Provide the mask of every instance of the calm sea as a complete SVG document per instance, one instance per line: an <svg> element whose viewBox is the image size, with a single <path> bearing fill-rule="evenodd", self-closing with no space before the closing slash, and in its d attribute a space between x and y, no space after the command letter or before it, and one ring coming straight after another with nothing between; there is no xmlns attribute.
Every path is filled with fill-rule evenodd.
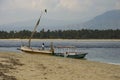
<svg viewBox="0 0 120 80"><path fill-rule="evenodd" d="M116 64L120 65L120 43L119 39L118 41L106 40L108 41L102 40L97 41L99 40L32 40L32 44L30 44L34 47L41 48L41 46L43 42L45 43L45 47L47 48L51 47L49 46L51 42L53 42L55 47L62 46L75 46L77 49L78 50L82 52L86 52L89 54L86 57L86 59L92 61L96 61L105 63ZM7 51L20 52L20 51L16 49L18 48L22 45L20 44L27 44L27 40L13 40L1 39L0 42L0 52Z"/></svg>

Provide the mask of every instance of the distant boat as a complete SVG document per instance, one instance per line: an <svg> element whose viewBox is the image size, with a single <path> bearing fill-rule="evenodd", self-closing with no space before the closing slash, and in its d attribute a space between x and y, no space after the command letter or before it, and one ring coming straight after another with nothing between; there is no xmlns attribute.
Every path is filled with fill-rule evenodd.
<svg viewBox="0 0 120 80"><path fill-rule="evenodd" d="M54 53L53 45L51 43L51 49L49 50L35 49L31 47L31 40L34 34L35 33L38 26L40 22L43 12L42 12L40 16L40 17L37 22L31 35L28 42L28 46L24 45L21 45L20 50L24 52L33 53L39 53L46 54L50 54ZM44 12L47 13L47 9L45 9Z"/></svg>

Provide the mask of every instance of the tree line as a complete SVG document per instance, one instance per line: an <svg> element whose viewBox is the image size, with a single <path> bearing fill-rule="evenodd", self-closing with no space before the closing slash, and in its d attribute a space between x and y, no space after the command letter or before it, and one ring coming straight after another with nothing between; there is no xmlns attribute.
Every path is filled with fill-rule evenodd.
<svg viewBox="0 0 120 80"><path fill-rule="evenodd" d="M92 30L88 29L74 30L57 30L53 31L47 30L46 32L43 28L41 31L36 31L33 37L35 39L120 39L120 29L112 30L113 29L105 30ZM21 31L8 31L10 32L4 31L0 31L0 39L7 39L11 38L13 39L17 38L22 39L28 39L31 35L32 31L27 30L23 30Z"/></svg>

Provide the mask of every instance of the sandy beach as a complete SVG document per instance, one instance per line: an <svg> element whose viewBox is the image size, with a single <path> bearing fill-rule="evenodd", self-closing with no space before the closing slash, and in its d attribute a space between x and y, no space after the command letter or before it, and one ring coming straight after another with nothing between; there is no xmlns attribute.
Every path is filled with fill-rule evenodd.
<svg viewBox="0 0 120 80"><path fill-rule="evenodd" d="M75 59L66 58L51 56L47 55L35 54L21 53L9 52L0 52L0 80L120 80L120 65L116 65L103 63L89 61L85 60Z"/></svg>

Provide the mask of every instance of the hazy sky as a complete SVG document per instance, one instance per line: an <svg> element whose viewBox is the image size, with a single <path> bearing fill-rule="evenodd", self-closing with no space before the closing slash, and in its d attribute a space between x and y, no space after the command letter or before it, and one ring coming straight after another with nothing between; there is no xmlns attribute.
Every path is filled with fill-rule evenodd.
<svg viewBox="0 0 120 80"><path fill-rule="evenodd" d="M7 24L21 21L25 21L33 19L36 19L40 14L41 10L46 9L48 9L48 13L47 13L46 17L50 19L61 20L68 21L77 21L82 22L90 19L97 15L104 13L106 11L112 10L115 9L120 9L120 0L0 0L0 25L5 24Z"/></svg>

